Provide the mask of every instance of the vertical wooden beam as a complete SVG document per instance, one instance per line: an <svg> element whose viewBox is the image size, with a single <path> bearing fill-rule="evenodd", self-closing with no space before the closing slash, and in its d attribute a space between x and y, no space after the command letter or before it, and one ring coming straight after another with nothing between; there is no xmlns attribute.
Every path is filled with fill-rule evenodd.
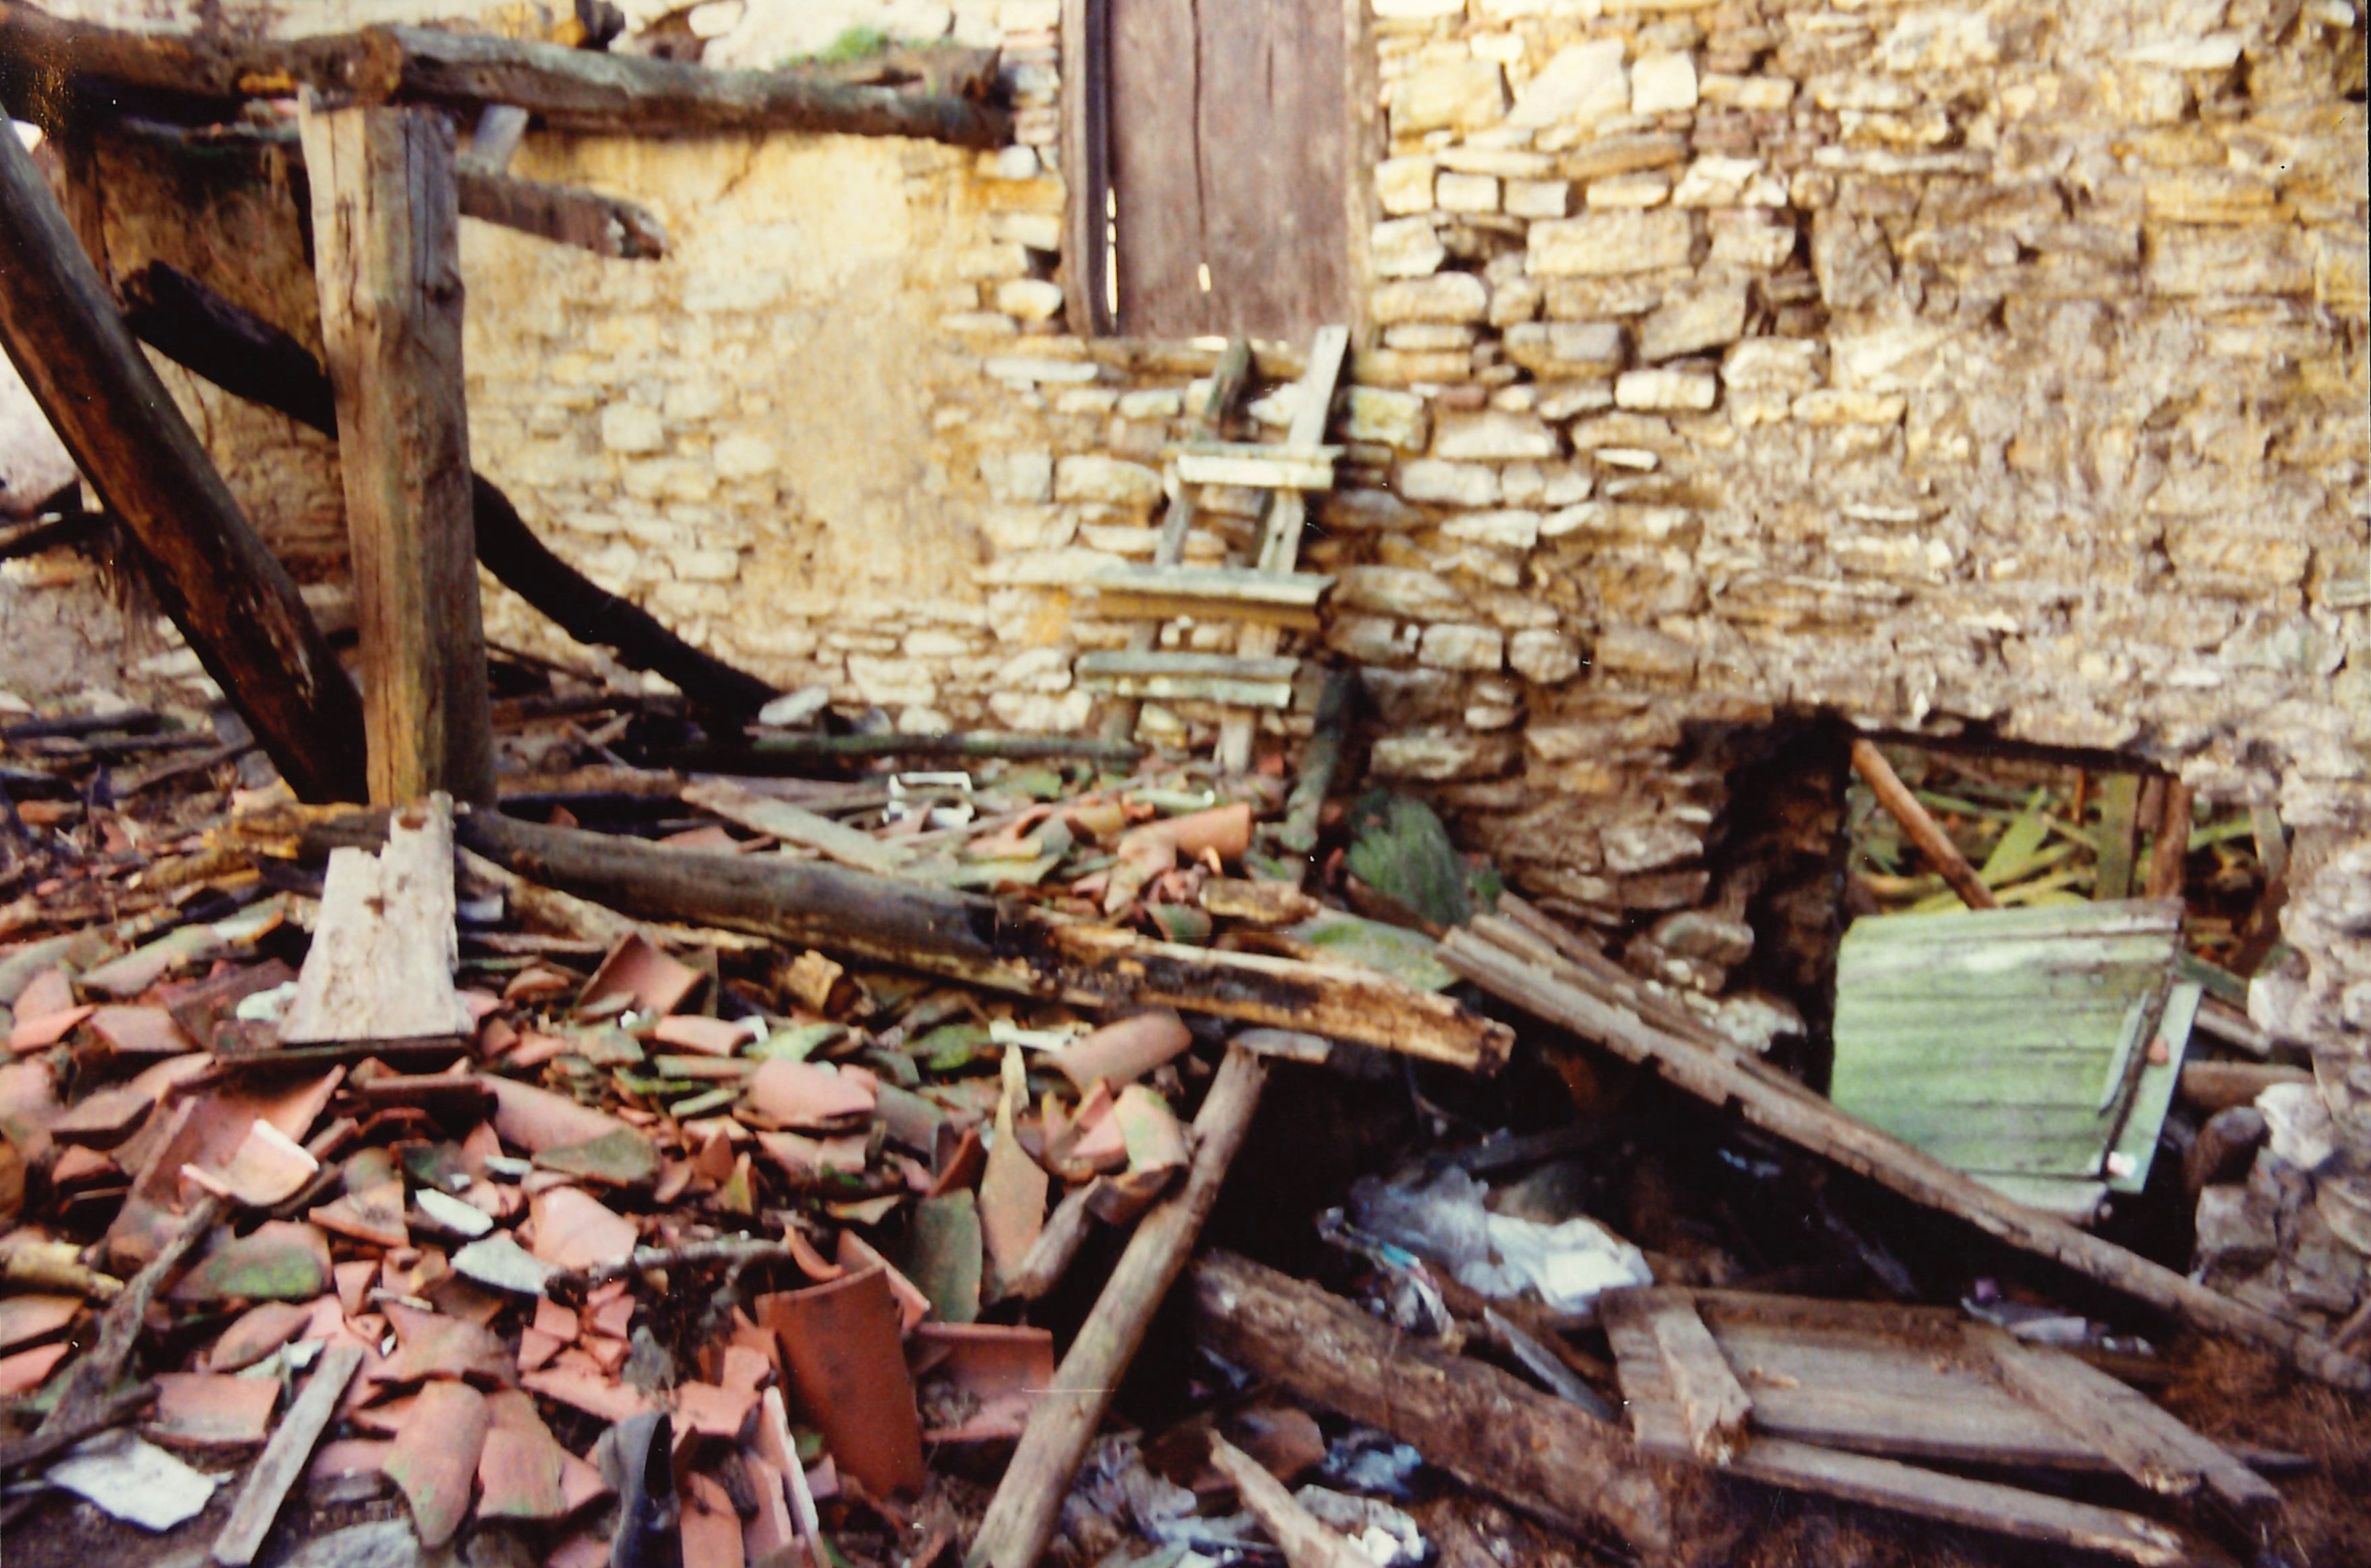
<svg viewBox="0 0 2371 1568"><path fill-rule="evenodd" d="M360 798L361 705L285 570L255 535L191 427L131 335L108 288L23 145L11 132L0 135L0 340L80 468L141 548L143 571L158 601L300 798L317 802Z"/></svg>
<svg viewBox="0 0 2371 1568"><path fill-rule="evenodd" d="M2108 775L2100 789L2099 846L2092 896L2095 901L2119 900L2131 896L2135 851L2141 778L2134 773L2119 773Z"/></svg>
<svg viewBox="0 0 2371 1568"><path fill-rule="evenodd" d="M2181 897L2185 887L2187 846L2193 826L2194 801L2192 790L2176 776L2164 781L2160 808L2145 885L2145 897Z"/></svg>
<svg viewBox="0 0 2371 1568"><path fill-rule="evenodd" d="M442 789L460 801L493 801L493 754L477 577L462 360L456 131L439 111L413 107L325 108L308 96L300 119L313 204L317 280L337 419L363 658L370 800L398 805Z"/></svg>

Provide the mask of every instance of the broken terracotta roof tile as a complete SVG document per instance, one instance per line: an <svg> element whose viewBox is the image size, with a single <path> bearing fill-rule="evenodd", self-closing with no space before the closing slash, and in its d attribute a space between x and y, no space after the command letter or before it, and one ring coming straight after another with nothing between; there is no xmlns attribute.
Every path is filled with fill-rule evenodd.
<svg viewBox="0 0 2371 1568"><path fill-rule="evenodd" d="M129 1086L102 1090L87 1096L49 1122L50 1136L64 1144L110 1149L122 1143L151 1113L156 1098Z"/></svg>
<svg viewBox="0 0 2371 1568"><path fill-rule="evenodd" d="M561 1343L572 1343L577 1336L580 1327L578 1314L571 1308L548 1298L538 1298L534 1305L533 1327Z"/></svg>
<svg viewBox="0 0 2371 1568"><path fill-rule="evenodd" d="M572 1535L545 1558L545 1568L610 1568L610 1542L605 1535L586 1530Z"/></svg>
<svg viewBox="0 0 2371 1568"><path fill-rule="evenodd" d="M332 1270L337 1296L343 1309L350 1314L360 1312L365 1304L367 1291L377 1272L377 1262L365 1260L355 1260L335 1263Z"/></svg>
<svg viewBox="0 0 2371 1568"><path fill-rule="evenodd" d="M264 1359L314 1322L316 1315L314 1303L266 1302L246 1311L214 1342L205 1359L206 1370L218 1373L233 1373Z"/></svg>
<svg viewBox="0 0 2371 1568"><path fill-rule="evenodd" d="M0 1396L15 1397L30 1393L39 1388L72 1347L68 1343L61 1342L17 1352L0 1358Z"/></svg>
<svg viewBox="0 0 2371 1568"><path fill-rule="evenodd" d="M46 1049L57 1043L97 1011L96 1006L85 1004L34 1018L17 1020L12 1027L8 1041L9 1048L19 1055Z"/></svg>
<svg viewBox="0 0 2371 1568"><path fill-rule="evenodd" d="M158 1396L147 1431L159 1441L203 1444L242 1445L262 1442L268 1435L280 1391L279 1379L210 1373L184 1374L158 1374Z"/></svg>
<svg viewBox="0 0 2371 1568"><path fill-rule="evenodd" d="M745 1452L740 1456L746 1489L755 1497L756 1509L744 1525L744 1549L747 1561L761 1564L769 1554L792 1548L798 1538L789 1506L784 1472L764 1459Z"/></svg>
<svg viewBox="0 0 2371 1568"><path fill-rule="evenodd" d="M620 1375L625 1362L631 1351L630 1342L624 1338L589 1333L582 1339L577 1349L589 1357L603 1375L613 1378Z"/></svg>
<svg viewBox="0 0 2371 1568"><path fill-rule="evenodd" d="M850 1230L841 1230L837 1240L837 1270L829 1276L816 1276L821 1280L837 1279L851 1273L878 1269L885 1275L890 1292L898 1304L901 1332L908 1332L931 1314L930 1297L875 1248Z"/></svg>
<svg viewBox="0 0 2371 1568"><path fill-rule="evenodd" d="M1039 1397L1053 1385L1056 1364L1052 1333L1046 1329L990 1324L925 1323L915 1330L908 1349L917 1376L944 1379L962 1390L967 1409L960 1423L926 1432L925 1442L972 1442L1012 1439L1019 1435Z"/></svg>
<svg viewBox="0 0 2371 1568"><path fill-rule="evenodd" d="M319 1170L319 1162L297 1142L267 1121L258 1117L226 1165L216 1170L193 1163L183 1166L183 1173L222 1195L256 1208L270 1208L296 1194Z"/></svg>
<svg viewBox="0 0 2371 1568"><path fill-rule="evenodd" d="M850 1116L872 1114L877 1098L868 1078L850 1072L834 1072L815 1064L775 1058L765 1061L748 1081L747 1102L753 1110L777 1123L792 1126L827 1125Z"/></svg>
<svg viewBox="0 0 2371 1568"><path fill-rule="evenodd" d="M507 1383L516 1375L513 1360L501 1340L487 1328L457 1318L421 1310L390 1300L384 1309L399 1344L380 1373L384 1381L405 1383L425 1378L466 1378L497 1384Z"/></svg>
<svg viewBox="0 0 2371 1568"><path fill-rule="evenodd" d="M623 1340L628 1337L632 1318L638 1304L630 1294L620 1294L595 1303L589 1300L583 1320L587 1331Z"/></svg>
<svg viewBox="0 0 2371 1568"><path fill-rule="evenodd" d="M522 1376L521 1384L534 1393L614 1423L655 1408L654 1402L642 1391L597 1374L556 1366Z"/></svg>
<svg viewBox="0 0 2371 1568"><path fill-rule="evenodd" d="M1191 1043L1191 1034L1176 1013L1164 1009L1137 1014L1096 1030L1051 1055L1051 1064L1071 1079L1082 1094L1091 1091L1098 1080L1109 1083L1115 1091L1184 1053Z"/></svg>
<svg viewBox="0 0 2371 1568"><path fill-rule="evenodd" d="M1130 1173L1165 1173L1184 1168L1189 1157L1185 1128L1162 1097L1140 1083L1120 1091L1112 1114L1125 1140Z"/></svg>
<svg viewBox="0 0 2371 1568"><path fill-rule="evenodd" d="M521 1329L517 1355L517 1366L523 1373L538 1370L549 1365L562 1348L561 1342L550 1335L532 1327Z"/></svg>
<svg viewBox="0 0 2371 1568"><path fill-rule="evenodd" d="M163 1006L115 1005L101 1006L89 1020L94 1033L112 1055L118 1058L168 1057L197 1050L198 1044Z"/></svg>
<svg viewBox="0 0 2371 1568"><path fill-rule="evenodd" d="M64 1330L80 1313L84 1301L77 1296L52 1294L28 1294L0 1297L0 1351L10 1351Z"/></svg>
<svg viewBox="0 0 2371 1568"><path fill-rule="evenodd" d="M422 1389L384 1461L383 1469L405 1493L421 1542L434 1549L452 1539L468 1511L472 1485L490 1424L484 1397L464 1382L430 1381Z"/></svg>
<svg viewBox="0 0 2371 1568"><path fill-rule="evenodd" d="M650 1138L621 1124L614 1130L588 1141L538 1150L533 1159L537 1167L611 1187L637 1187L651 1182L658 1170L658 1155Z"/></svg>
<svg viewBox="0 0 2371 1568"><path fill-rule="evenodd" d="M576 1187L559 1187L536 1194L530 1205L534 1236L530 1251L537 1259L562 1269L582 1269L623 1262L630 1256L640 1238L636 1225Z"/></svg>
<svg viewBox="0 0 2371 1568"><path fill-rule="evenodd" d="M924 1478L919 1424L901 1344L899 1317L885 1269L871 1269L838 1281L762 1297L756 1303L760 1322L775 1330L802 1410L822 1431L833 1456L876 1495L919 1491Z"/></svg>
<svg viewBox="0 0 2371 1568"><path fill-rule="evenodd" d="M741 1521L723 1485L703 1474L694 1473L684 1477L680 1492L683 1506L679 1509L682 1568L745 1568Z"/></svg>
<svg viewBox="0 0 2371 1568"><path fill-rule="evenodd" d="M19 1023L41 1020L74 1009L77 1005L72 981L64 966L52 965L36 974L17 995L13 1005L13 1017Z"/></svg>
<svg viewBox="0 0 2371 1568"><path fill-rule="evenodd" d="M341 1438L325 1442L317 1449L306 1472L308 1484L316 1486L353 1477L379 1475L391 1443L384 1440L365 1438Z"/></svg>
<svg viewBox="0 0 2371 1568"><path fill-rule="evenodd" d="M676 1389L675 1421L678 1432L737 1440L758 1401L756 1393L748 1389L730 1389L693 1379L680 1383Z"/></svg>
<svg viewBox="0 0 2371 1568"><path fill-rule="evenodd" d="M565 1453L540 1424L535 1431L495 1425L486 1433L478 1461L477 1474L480 1494L476 1511L479 1518L509 1517L545 1521L560 1518L568 1511L561 1486Z"/></svg>
<svg viewBox="0 0 2371 1568"><path fill-rule="evenodd" d="M106 1182L122 1176L121 1169L110 1156L96 1148L75 1147L63 1150L50 1170L52 1186L63 1192L89 1184Z"/></svg>
<svg viewBox="0 0 2371 1568"><path fill-rule="evenodd" d="M866 1168L869 1136L860 1134L834 1136L814 1137L789 1132L762 1132L756 1135L760 1149L787 1174L796 1177L830 1173L859 1174Z"/></svg>
<svg viewBox="0 0 2371 1568"><path fill-rule="evenodd" d="M753 1397L774 1370L770 1357L759 1350L737 1343L726 1344L721 1355L721 1368L718 1380L723 1388L749 1393Z"/></svg>
<svg viewBox="0 0 2371 1568"><path fill-rule="evenodd" d="M652 1030L653 1039L662 1043L715 1057L731 1057L751 1036L746 1023L697 1015L674 1015L660 1019Z"/></svg>
<svg viewBox="0 0 2371 1568"><path fill-rule="evenodd" d="M495 1129L505 1144L531 1154L590 1142L626 1128L626 1124L602 1112L580 1104L568 1097L513 1079L491 1076L484 1080L496 1098Z"/></svg>
<svg viewBox="0 0 2371 1568"><path fill-rule="evenodd" d="M703 978L699 972L670 957L638 933L630 933L610 950L579 997L579 1009L596 1007L609 998L623 995L636 1011L663 1015L673 1012L691 993Z"/></svg>
<svg viewBox="0 0 2371 1568"><path fill-rule="evenodd" d="M326 1238L310 1224L269 1220L248 1236L223 1239L170 1290L170 1299L188 1303L237 1299L308 1301L326 1291L332 1282Z"/></svg>

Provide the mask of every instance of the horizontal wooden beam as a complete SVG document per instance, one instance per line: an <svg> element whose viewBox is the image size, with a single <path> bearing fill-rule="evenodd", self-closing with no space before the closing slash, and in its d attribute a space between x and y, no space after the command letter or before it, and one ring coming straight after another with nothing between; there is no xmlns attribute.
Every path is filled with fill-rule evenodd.
<svg viewBox="0 0 2371 1568"><path fill-rule="evenodd" d="M403 27L289 41L144 33L62 19L14 0L0 0L0 87L11 107L56 99L64 82L79 78L191 98L225 101L292 96L302 87L345 101L431 103L472 110L501 103L525 109L551 128L598 133L700 133L783 131L904 136L983 149L1011 141L1011 116L1003 110L963 98L822 81L793 72L718 71L674 61L570 49L549 43Z"/></svg>
<svg viewBox="0 0 2371 1568"><path fill-rule="evenodd" d="M457 174L460 214L612 259L659 259L667 253L667 236L658 218L641 203L575 188L472 169L464 162Z"/></svg>

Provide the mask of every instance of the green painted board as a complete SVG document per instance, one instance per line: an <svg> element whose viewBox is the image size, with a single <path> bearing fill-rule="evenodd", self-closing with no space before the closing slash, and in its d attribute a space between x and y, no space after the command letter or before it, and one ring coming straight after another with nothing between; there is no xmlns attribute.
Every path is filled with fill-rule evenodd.
<svg viewBox="0 0 2371 1568"><path fill-rule="evenodd" d="M2167 1010L2182 909L2176 900L2121 902L1861 919L1847 932L1839 959L1832 1098L1840 1108L1972 1174L1989 1179L2020 1201L2088 1213L2110 1182L2145 1176L2168 1107L2195 998ZM2151 1063L2150 1043L2163 1035L2176 1043Z"/></svg>
<svg viewBox="0 0 2371 1568"><path fill-rule="evenodd" d="M2109 1160L2110 1187L2118 1193L2137 1193L2145 1188L2158 1145L2162 1127L2174 1098L2189 1042L2205 992L2199 985L2184 983L2173 986L2155 1034L2166 1043L2162 1060L2144 1064L2130 1112Z"/></svg>

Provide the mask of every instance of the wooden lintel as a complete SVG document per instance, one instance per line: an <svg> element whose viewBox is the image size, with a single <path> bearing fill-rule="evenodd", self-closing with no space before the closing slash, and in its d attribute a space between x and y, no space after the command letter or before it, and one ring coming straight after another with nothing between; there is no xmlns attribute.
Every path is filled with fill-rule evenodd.
<svg viewBox="0 0 2371 1568"><path fill-rule="evenodd" d="M443 114L421 108L325 108L308 98L301 120L312 194L317 274L336 410L363 654L370 800L399 805L443 790L457 800L493 801L493 750L477 577L462 356L456 132Z"/></svg>

